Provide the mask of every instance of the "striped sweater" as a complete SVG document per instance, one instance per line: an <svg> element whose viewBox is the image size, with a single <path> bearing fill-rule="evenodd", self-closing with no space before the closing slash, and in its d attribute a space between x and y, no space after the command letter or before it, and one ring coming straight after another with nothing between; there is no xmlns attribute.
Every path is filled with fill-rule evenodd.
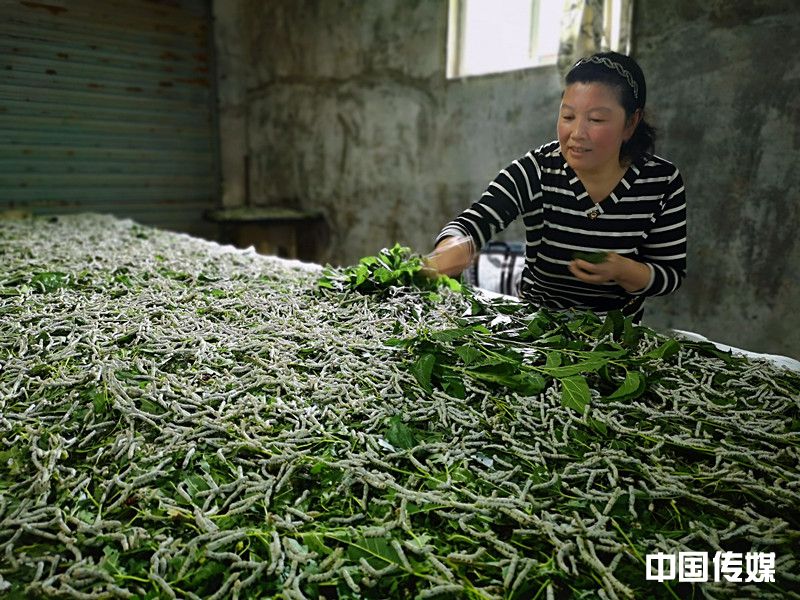
<svg viewBox="0 0 800 600"><path fill-rule="evenodd" d="M595 205L580 180L562 156L557 140L531 151L501 171L479 200L443 228L435 242L454 235L470 236L479 249L521 215L526 231L526 265L522 275L520 295L537 305L555 309L591 309L600 313L619 308L637 320L641 317L644 298L675 292L685 276L686 260L686 216L684 188L680 173L674 165L658 156L646 155L630 166L616 187L607 198ZM615 283L591 284L580 281L569 272L568 265L576 251L611 251L646 264L651 270L650 282L641 291L631 294Z"/></svg>

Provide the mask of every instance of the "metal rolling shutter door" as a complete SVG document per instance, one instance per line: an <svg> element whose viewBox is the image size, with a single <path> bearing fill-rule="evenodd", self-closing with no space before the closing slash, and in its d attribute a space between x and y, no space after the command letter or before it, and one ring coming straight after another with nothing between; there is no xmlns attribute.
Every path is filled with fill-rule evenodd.
<svg viewBox="0 0 800 600"><path fill-rule="evenodd" d="M218 184L209 27L211 21L209 4L204 0L58 0L26 1L0 0L0 209L19 209L39 214L86 212L109 213L168 229L204 235L214 232L202 217L204 210L217 206Z"/></svg>

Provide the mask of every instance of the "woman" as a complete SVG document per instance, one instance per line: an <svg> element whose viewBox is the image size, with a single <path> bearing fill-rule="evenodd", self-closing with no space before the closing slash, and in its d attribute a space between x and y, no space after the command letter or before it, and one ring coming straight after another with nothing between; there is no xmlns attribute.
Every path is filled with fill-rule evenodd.
<svg viewBox="0 0 800 600"><path fill-rule="evenodd" d="M479 248L521 215L526 229L526 264L522 277L519 295L537 305L555 309L592 309L600 314L618 308L639 322L645 297L668 294L677 290L685 276L686 232L684 187L677 167L654 154L655 131L644 119L646 88L643 71L631 57L608 51L579 60L567 75L557 125L558 139L533 150L503 169L479 200L443 228L436 241L436 247L429 260L432 268L449 275L458 274L471 263L475 248ZM593 253L606 252L605 260L597 264L575 257L576 252Z"/></svg>

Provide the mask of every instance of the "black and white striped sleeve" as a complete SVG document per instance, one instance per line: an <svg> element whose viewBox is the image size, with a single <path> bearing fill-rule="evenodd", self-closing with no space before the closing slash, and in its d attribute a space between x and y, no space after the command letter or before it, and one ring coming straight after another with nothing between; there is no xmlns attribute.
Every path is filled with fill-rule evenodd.
<svg viewBox="0 0 800 600"><path fill-rule="evenodd" d="M529 211L532 199L540 196L541 187L539 166L535 157L531 152L524 157L515 161L505 169L501 170L495 179L491 182L481 198L444 227L436 238L436 244L448 236L467 236L472 238L476 248L480 249L488 243L496 234L504 229L521 214Z"/></svg>
<svg viewBox="0 0 800 600"><path fill-rule="evenodd" d="M686 207L684 186L681 175L676 169L668 184L667 190L659 213L653 217L653 222L640 249L640 259L651 268L650 284L636 295L655 296L670 294L678 289L686 275Z"/></svg>

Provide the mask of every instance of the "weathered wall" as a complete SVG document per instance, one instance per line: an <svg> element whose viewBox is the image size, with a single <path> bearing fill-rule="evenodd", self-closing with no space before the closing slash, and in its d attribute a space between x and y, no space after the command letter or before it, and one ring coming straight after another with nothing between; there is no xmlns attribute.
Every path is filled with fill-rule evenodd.
<svg viewBox="0 0 800 600"><path fill-rule="evenodd" d="M698 331L713 339L751 349L786 354L800 359L800 293L800 168L800 38L800 4L791 0L693 2L689 0L648 0L639 3L636 21L636 54L645 69L653 95L652 107L660 128L659 151L681 167L687 186L690 276L679 293L653 305L651 322Z"/></svg>
<svg viewBox="0 0 800 600"><path fill-rule="evenodd" d="M554 67L454 81L444 79L448 3L443 0L272 0L230 0L215 7L222 131L225 203L280 204L324 211L333 231L325 260L344 265L396 241L426 251L442 224L480 195L497 170L530 148L553 139L561 85ZM800 356L800 313L791 309L800 302L800 243L796 232L800 208L797 195L800 173L792 169L800 141L800 49L794 31L800 30L800 5L791 2L640 0L634 25L635 53L649 78L649 103L661 135L658 152L676 162L684 173L689 204L690 277L677 295L650 303L649 323L694 330L717 340L755 350ZM516 226L507 237L522 236Z"/></svg>
<svg viewBox="0 0 800 600"><path fill-rule="evenodd" d="M232 165L225 177L225 189L246 189L252 204L282 204L325 211L333 233L326 260L347 264L396 241L427 251L440 227L479 195L497 170L536 144L553 138L560 90L555 68L462 81L445 80L446 1L383 0L374 3L354 0L242 2L219 2L217 13L218 68L221 74L221 122L229 115L244 115L244 133L222 129L223 157L239 154L248 165L246 176ZM229 204L235 202L235 194L225 193Z"/></svg>

